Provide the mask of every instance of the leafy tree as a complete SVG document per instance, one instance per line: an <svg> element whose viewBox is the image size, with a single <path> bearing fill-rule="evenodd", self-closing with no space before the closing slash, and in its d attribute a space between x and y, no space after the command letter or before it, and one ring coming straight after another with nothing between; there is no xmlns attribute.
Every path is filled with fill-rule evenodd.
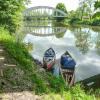
<svg viewBox="0 0 100 100"><path fill-rule="evenodd" d="M56 9L58 9L66 13L67 13L67 11L65 5L63 3L59 3L56 5ZM63 18L56 18L57 21L61 21L65 19ZM54 11L54 13L55 13L55 12ZM59 13L58 14L59 16Z"/></svg>
<svg viewBox="0 0 100 100"><path fill-rule="evenodd" d="M78 14L77 11L71 10L72 11L68 12L68 16L70 19L79 17L76 15Z"/></svg>
<svg viewBox="0 0 100 100"><path fill-rule="evenodd" d="M16 32L16 29L17 31L20 26L21 22L22 11L25 7L25 4L29 1L27 0L0 0L0 25L6 26L4 27L6 28L11 32Z"/></svg>
<svg viewBox="0 0 100 100"><path fill-rule="evenodd" d="M79 0L79 6L75 12L74 13L73 17L76 18L81 19L82 21L83 17L86 18L90 18L91 20L91 13L93 12L93 8L94 0Z"/></svg>
<svg viewBox="0 0 100 100"><path fill-rule="evenodd" d="M96 19L100 19L100 10L97 10L99 9L100 9L100 0L96 1L94 5L95 9L96 10L98 11L95 11L97 12L93 14L95 15L91 16Z"/></svg>
<svg viewBox="0 0 100 100"><path fill-rule="evenodd" d="M79 4L80 5L78 9L80 10L80 16L81 18L80 19L82 20L84 13L86 10L87 5L84 0L78 0L80 1Z"/></svg>
<svg viewBox="0 0 100 100"><path fill-rule="evenodd" d="M58 9L64 11L66 14L67 12L65 5L62 3L58 3L56 7L56 9Z"/></svg>
<svg viewBox="0 0 100 100"><path fill-rule="evenodd" d="M91 17L96 18L96 17L100 18L100 12L97 12Z"/></svg>
<svg viewBox="0 0 100 100"><path fill-rule="evenodd" d="M94 4L95 0L86 0L87 6L87 13L91 21L93 10L94 12Z"/></svg>
<svg viewBox="0 0 100 100"><path fill-rule="evenodd" d="M98 1L100 0L96 1L94 5L95 9L96 9L100 8L100 1Z"/></svg>

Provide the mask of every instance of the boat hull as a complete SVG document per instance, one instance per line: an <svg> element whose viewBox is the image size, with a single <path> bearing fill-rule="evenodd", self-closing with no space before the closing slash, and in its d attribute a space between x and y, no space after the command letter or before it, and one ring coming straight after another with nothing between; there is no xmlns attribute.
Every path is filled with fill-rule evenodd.
<svg viewBox="0 0 100 100"><path fill-rule="evenodd" d="M49 48L49 49L45 51L43 59L43 67L48 70L52 70L52 68L55 63L56 55L55 56L55 51L51 48Z"/></svg>

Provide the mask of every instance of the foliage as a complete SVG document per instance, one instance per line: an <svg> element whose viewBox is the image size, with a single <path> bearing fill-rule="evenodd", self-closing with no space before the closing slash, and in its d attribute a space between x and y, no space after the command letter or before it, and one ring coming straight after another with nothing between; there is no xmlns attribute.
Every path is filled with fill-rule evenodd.
<svg viewBox="0 0 100 100"><path fill-rule="evenodd" d="M87 7L87 3L83 0L80 0L79 5L80 5L78 9L80 12L79 11L80 15L80 19L82 20L82 18L86 12Z"/></svg>
<svg viewBox="0 0 100 100"><path fill-rule="evenodd" d="M1 22L0 20L0 25L6 26L4 27L6 28L11 32L16 32L19 28L21 24L22 14L21 16L22 11L25 7L25 2L27 2L27 0L0 0L0 18Z"/></svg>
<svg viewBox="0 0 100 100"><path fill-rule="evenodd" d="M63 90L65 86L63 83L61 78L58 79L58 78L52 76L52 75L45 72L45 74L39 72L39 70L37 66L33 61L32 57L29 54L26 48L25 48L23 43L19 43L15 41L17 40L12 36L8 34L10 33L6 30L3 29L5 28L0 28L0 43L2 43L5 47L5 48L9 55L9 57L13 58L17 63L18 63L17 68L18 66L17 71L19 67L20 69L20 70L24 71L25 75L24 79L25 77L25 79L30 78L26 81L31 80L29 81L33 84L34 83L33 87L30 87L37 93L45 93L51 91L55 92L59 92ZM8 77L9 81L10 79L10 84L15 85L18 83L18 85L20 81L16 80L15 83L12 79L11 81L11 78L12 77L16 74L14 69L8 69L7 68L5 77ZM49 82L49 86L45 83ZM11 76L10 74L11 71L13 75ZM23 82L25 81L22 78ZM6 75L9 74L8 76ZM12 72L13 71L15 72ZM53 81L50 81L51 80Z"/></svg>
<svg viewBox="0 0 100 100"><path fill-rule="evenodd" d="M56 9L58 9L66 13L67 13L67 11L65 5L63 3L59 3L56 5Z"/></svg>
<svg viewBox="0 0 100 100"><path fill-rule="evenodd" d="M100 8L100 1L96 1L94 5L95 9L96 9Z"/></svg>
<svg viewBox="0 0 100 100"><path fill-rule="evenodd" d="M76 24L81 20L78 18L73 18L68 22L71 24Z"/></svg>
<svg viewBox="0 0 100 100"><path fill-rule="evenodd" d="M25 42L25 47L28 51L32 51L33 49L33 44L30 42L26 43Z"/></svg>
<svg viewBox="0 0 100 100"><path fill-rule="evenodd" d="M68 12L68 17L69 19L76 18L80 18L79 15L79 10L77 9L76 11L70 10L72 11Z"/></svg>
<svg viewBox="0 0 100 100"><path fill-rule="evenodd" d="M71 88L69 88L71 89L66 92L67 91L63 91L63 94L62 95L53 93L48 95L43 95L41 100L95 100L95 96L93 95L86 95L84 91L79 84L75 86Z"/></svg>
<svg viewBox="0 0 100 100"><path fill-rule="evenodd" d="M21 65L25 67L25 69L28 69L33 70L31 69L32 65L32 61L29 59L33 59L32 58L28 53L26 49L24 48L24 44L18 43L16 42L14 37L13 37L8 34L6 34L8 33L4 31L4 33L0 33L0 42L1 42L5 45L6 49L15 60L16 58L16 62L17 60ZM3 30L1 29L0 29L1 31Z"/></svg>
<svg viewBox="0 0 100 100"><path fill-rule="evenodd" d="M97 26L96 25L100 26L100 19L94 19L92 23L93 26Z"/></svg>
<svg viewBox="0 0 100 100"><path fill-rule="evenodd" d="M93 11L93 5L95 0L78 0L80 1L79 4L80 5L78 9L77 10L79 14L78 13L79 17L80 19L81 17L81 21L82 20L84 16L90 17L89 18L91 21L91 14Z"/></svg>
<svg viewBox="0 0 100 100"><path fill-rule="evenodd" d="M49 74L47 78L48 79L50 87L48 88L51 88L52 92L55 92L56 93L60 91L62 93L66 88L64 81L61 77L55 77L51 75L53 74ZM50 80L52 79L52 81L49 81Z"/></svg>
<svg viewBox="0 0 100 100"><path fill-rule="evenodd" d="M6 86L7 87L3 87L1 83L0 84L0 88L1 92L4 91L5 88L8 88L12 89L14 91L16 86L18 88L15 89L20 89L23 90L23 88L26 89L28 88L29 89L32 91L35 91L35 93L40 93L40 94L44 93L48 93L48 95L44 95L43 98L43 100L47 100L47 98L49 98L48 100L51 100L51 98L55 98L52 100L61 100L63 98L65 100L73 100L71 99L80 100L84 100L83 98L85 98L85 100L89 100L93 100L94 96L87 95L79 85L77 87L77 85L71 88L66 87L62 78L61 77L57 78L52 75L51 73L47 72L40 72L37 66L32 60L32 58L24 47L23 43L17 43L14 38L13 36L9 35L9 32L3 28L0 28L0 43L2 43L5 47L6 52L7 50L10 59L12 58L16 61L17 65L15 68L10 67L5 69L4 71L5 71L3 79L1 79L0 78L0 81L2 80L7 83ZM59 94L59 95L57 94L58 92Z"/></svg>
<svg viewBox="0 0 100 100"><path fill-rule="evenodd" d="M92 18L96 18L97 20L97 18L100 19L100 12L96 12L92 17Z"/></svg>
<svg viewBox="0 0 100 100"><path fill-rule="evenodd" d="M74 88L73 86L72 89L70 91L72 95L72 98L75 100L95 100L95 96L90 96L85 94L84 90L82 89L81 85L77 84Z"/></svg>
<svg viewBox="0 0 100 100"><path fill-rule="evenodd" d="M80 24L85 25L91 25L91 21L89 20L84 20L80 22Z"/></svg>
<svg viewBox="0 0 100 100"><path fill-rule="evenodd" d="M66 7L63 3L59 3L56 5L56 9L58 9L66 13L67 13ZM61 21L65 19L63 18L56 18L57 21ZM55 13L55 12L54 11L54 13Z"/></svg>

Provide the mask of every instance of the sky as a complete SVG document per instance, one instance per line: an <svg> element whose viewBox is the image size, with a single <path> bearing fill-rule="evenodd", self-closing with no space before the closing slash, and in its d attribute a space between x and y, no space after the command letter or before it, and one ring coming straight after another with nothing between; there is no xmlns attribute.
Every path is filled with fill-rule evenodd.
<svg viewBox="0 0 100 100"><path fill-rule="evenodd" d="M55 6L59 3L64 3L66 7L67 11L76 10L79 4L79 0L30 0L31 2L32 3L27 6L29 7L40 6L44 6L57 7Z"/></svg>

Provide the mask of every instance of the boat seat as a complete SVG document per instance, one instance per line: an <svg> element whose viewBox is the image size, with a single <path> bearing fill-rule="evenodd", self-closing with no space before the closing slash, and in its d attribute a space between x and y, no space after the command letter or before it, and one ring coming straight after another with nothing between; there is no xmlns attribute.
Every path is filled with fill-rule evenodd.
<svg viewBox="0 0 100 100"><path fill-rule="evenodd" d="M74 71L75 70L66 69L62 69L61 67L61 74L62 74L64 79L67 85L68 82L69 86L74 85L75 78Z"/></svg>
<svg viewBox="0 0 100 100"><path fill-rule="evenodd" d="M44 57L44 61L48 62L54 58L52 57Z"/></svg>

